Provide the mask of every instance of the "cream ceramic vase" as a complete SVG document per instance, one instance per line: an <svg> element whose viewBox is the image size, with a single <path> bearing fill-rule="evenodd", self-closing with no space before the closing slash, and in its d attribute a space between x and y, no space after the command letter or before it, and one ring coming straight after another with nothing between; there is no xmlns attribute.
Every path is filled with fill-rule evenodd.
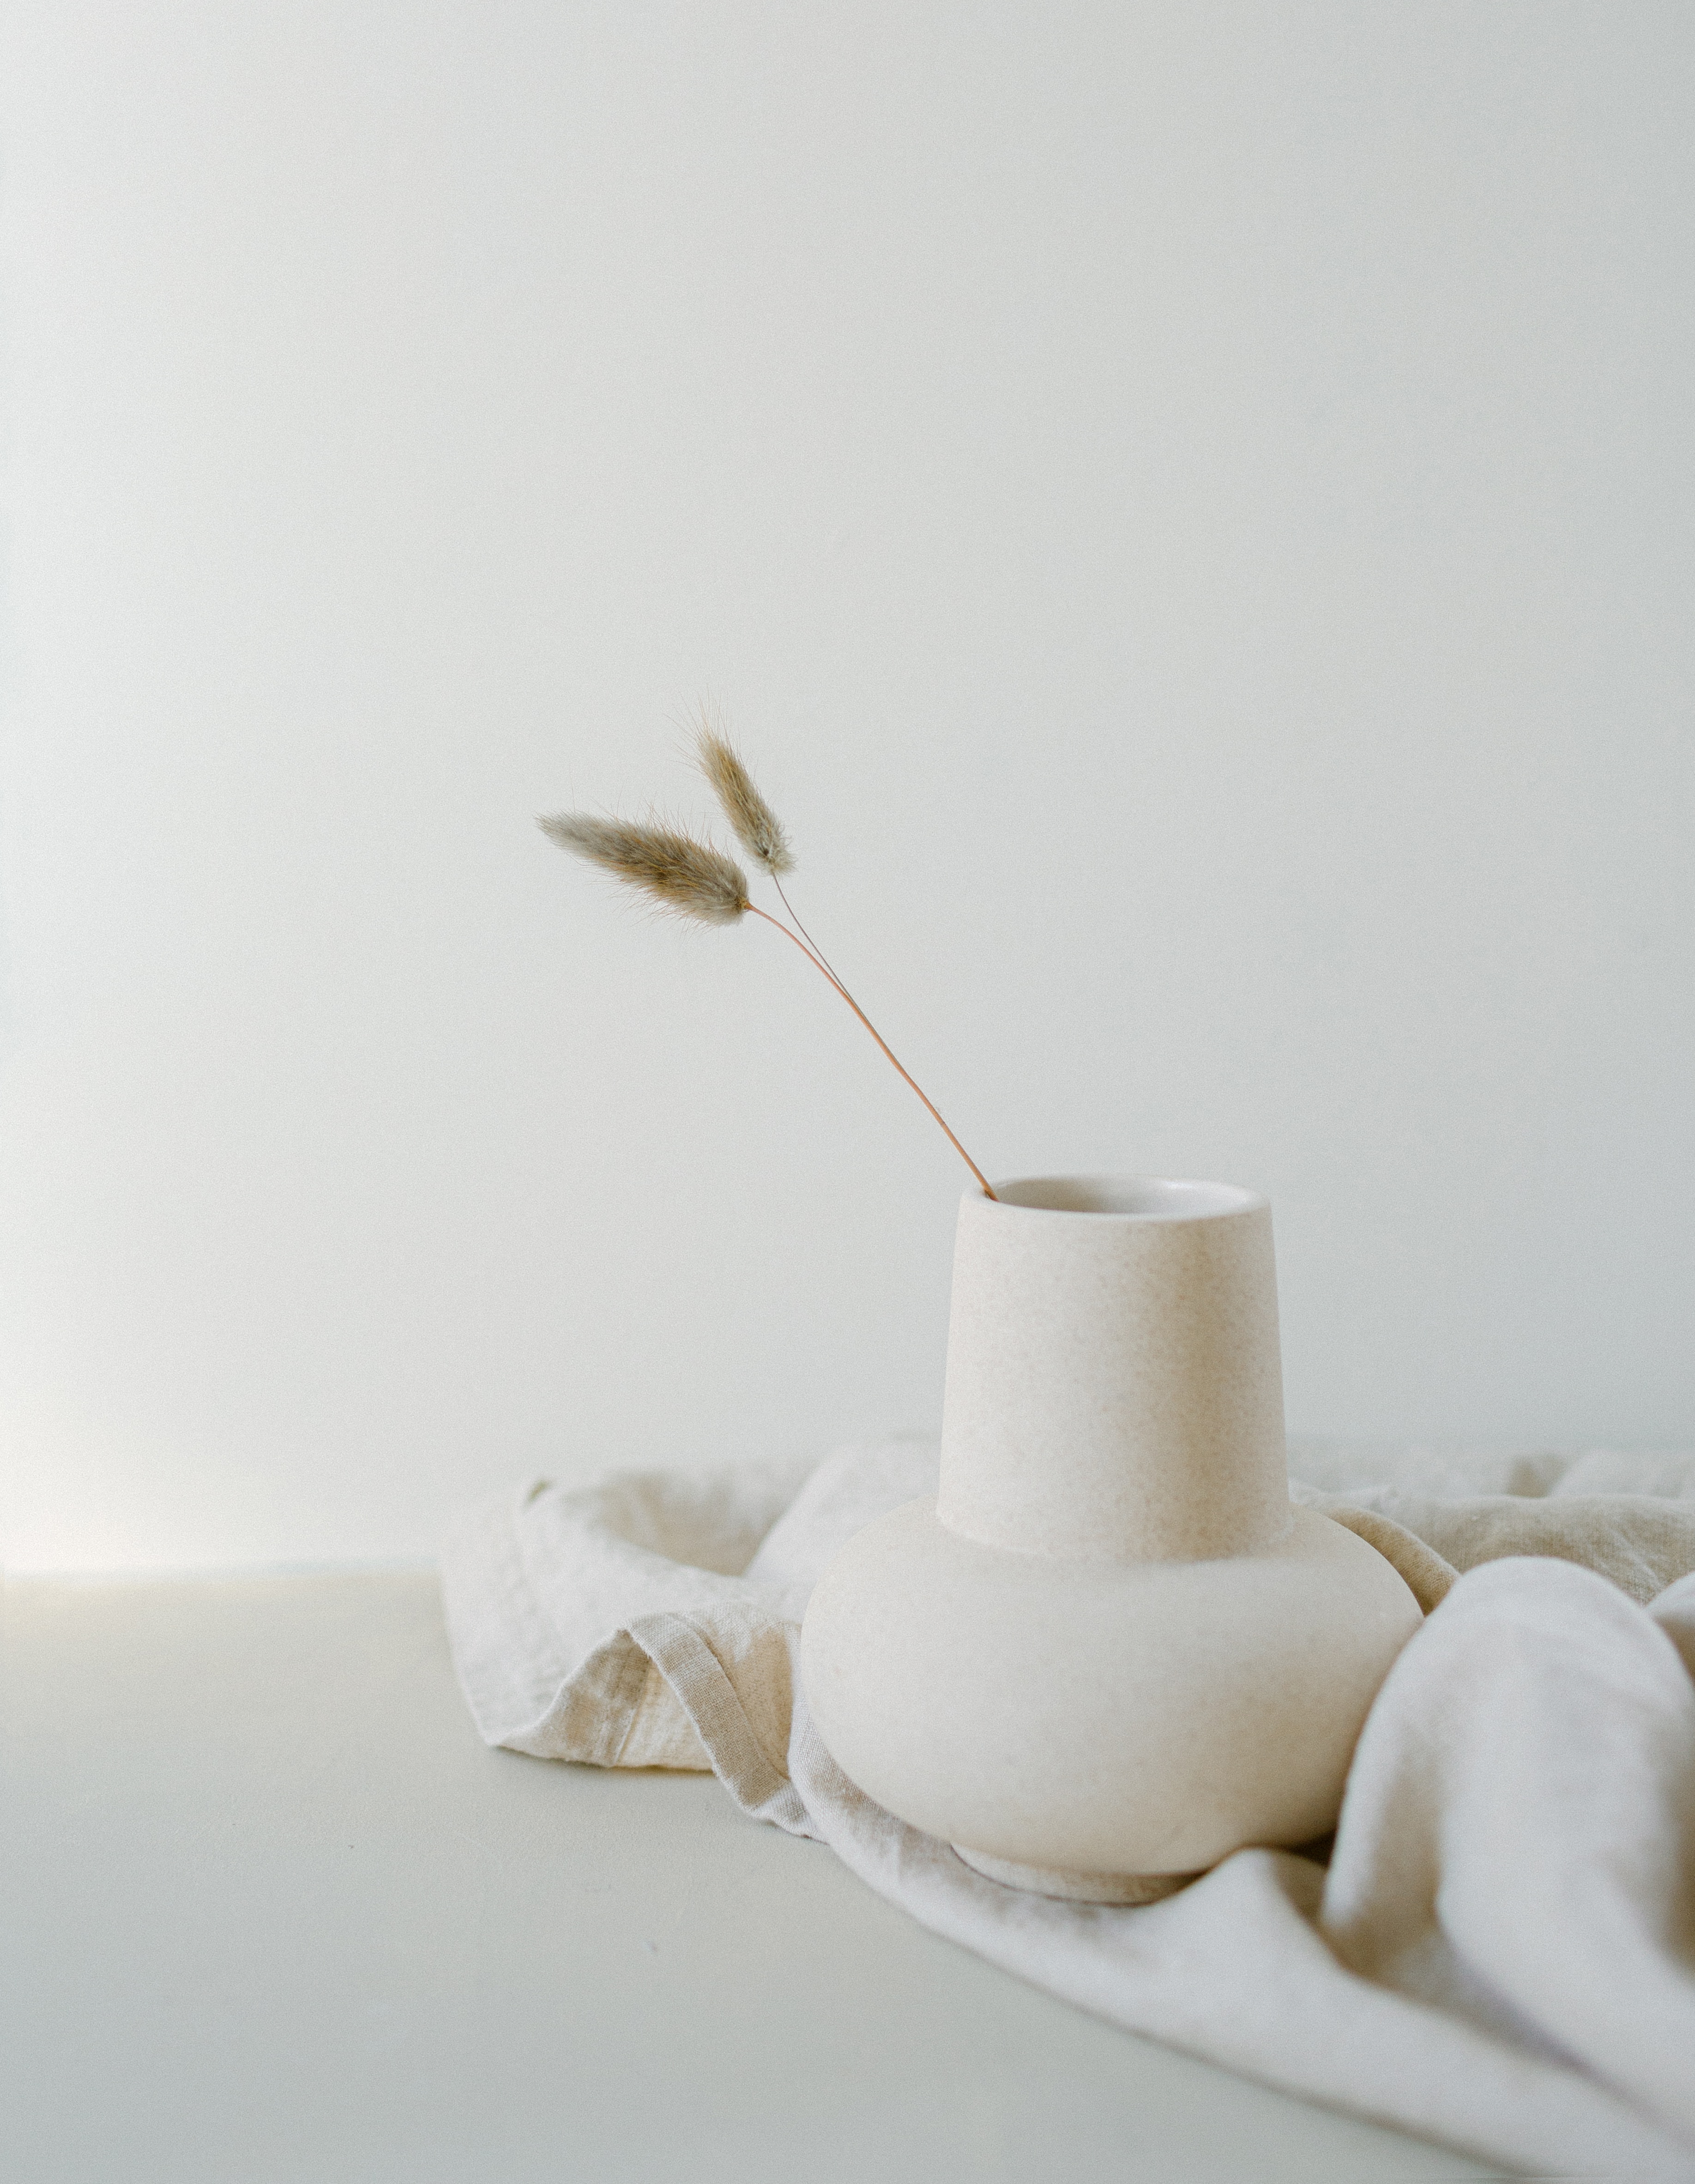
<svg viewBox="0 0 1695 2184"><path fill-rule="evenodd" d="M1270 1206L1262 1196L1224 1184L1137 1178L1023 1179L963 1200L956 1237L939 1497L907 1505L857 1534L825 1571L804 1621L801 1667L808 1704L826 1745L851 1780L897 1816L951 1842L967 1863L995 1880L1051 1895L1118 1903L1151 1900L1244 1845L1298 1845L1334 1825L1352 1750L1372 1698L1421 1612L1394 1568L1353 1533L1289 1501Z"/></svg>

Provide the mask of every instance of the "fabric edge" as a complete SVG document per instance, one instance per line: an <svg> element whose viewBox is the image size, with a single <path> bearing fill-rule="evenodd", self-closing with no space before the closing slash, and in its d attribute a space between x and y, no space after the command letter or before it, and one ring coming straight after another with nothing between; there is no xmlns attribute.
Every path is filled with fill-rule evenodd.
<svg viewBox="0 0 1695 2184"><path fill-rule="evenodd" d="M503 1745L545 1713L571 1670L529 1587L516 1537L516 1514L546 1482L532 1479L517 1493L475 1504L454 1518L443 1537L438 1565L449 1647L454 1669L479 1734L490 1747Z"/></svg>

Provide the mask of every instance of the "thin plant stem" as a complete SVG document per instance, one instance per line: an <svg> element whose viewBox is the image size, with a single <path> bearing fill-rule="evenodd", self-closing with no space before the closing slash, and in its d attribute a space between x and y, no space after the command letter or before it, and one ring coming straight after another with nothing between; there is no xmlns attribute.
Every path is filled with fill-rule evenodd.
<svg viewBox="0 0 1695 2184"><path fill-rule="evenodd" d="M803 936L815 957L826 971L846 999L852 1000L845 984L794 909L778 875L773 871L770 875L789 916Z"/></svg>
<svg viewBox="0 0 1695 2184"><path fill-rule="evenodd" d="M853 1011L898 1072L917 1095L974 1176L984 1195L993 1201L996 1196L988 1181L929 1098L899 1060L858 1004L812 948L771 914L750 903L746 908L792 942L826 977Z"/></svg>

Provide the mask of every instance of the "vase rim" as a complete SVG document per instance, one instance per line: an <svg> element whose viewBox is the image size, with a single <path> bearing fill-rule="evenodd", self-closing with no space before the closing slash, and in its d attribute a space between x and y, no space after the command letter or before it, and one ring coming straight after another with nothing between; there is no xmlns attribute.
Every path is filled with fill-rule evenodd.
<svg viewBox="0 0 1695 2184"><path fill-rule="evenodd" d="M974 1190L964 1194L990 1216L1105 1219L1135 1224L1182 1223L1234 1217L1267 1208L1268 1201L1263 1195L1243 1187L1210 1180L1110 1174L1024 1176L994 1183L994 1201Z"/></svg>

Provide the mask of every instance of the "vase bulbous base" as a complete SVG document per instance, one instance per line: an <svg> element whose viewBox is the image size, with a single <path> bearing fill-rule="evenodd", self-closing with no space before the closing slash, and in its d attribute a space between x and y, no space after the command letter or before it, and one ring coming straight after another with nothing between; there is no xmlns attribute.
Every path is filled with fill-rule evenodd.
<svg viewBox="0 0 1695 2184"><path fill-rule="evenodd" d="M1200 1876L1194 1874L1132 1875L1114 1875L1028 1865L976 1852L956 1843L951 1846L962 1862L980 1875L1005 1886L1057 1899L1119 1907L1146 1905L1166 1898Z"/></svg>
<svg viewBox="0 0 1695 2184"><path fill-rule="evenodd" d="M987 1546L952 1531L928 1498L900 1507L856 1533L820 1578L806 1610L800 1644L803 1684L813 1722L836 1763L860 1791L908 1825L957 1847L978 1870L1017 1888L1100 1901L1121 1879L1196 1875L1247 1846L1296 1847L1335 1826L1352 1751L1379 1685L1421 1618L1418 1604L1392 1566L1363 1539L1315 1511L1290 1507L1287 1532L1252 1552L1198 1562L1089 1562Z"/></svg>

